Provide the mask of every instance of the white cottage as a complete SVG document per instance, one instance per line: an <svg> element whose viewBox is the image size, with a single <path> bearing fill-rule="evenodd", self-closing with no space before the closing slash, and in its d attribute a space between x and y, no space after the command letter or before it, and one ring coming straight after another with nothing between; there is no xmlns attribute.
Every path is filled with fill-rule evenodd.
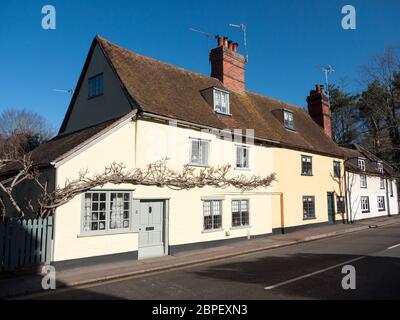
<svg viewBox="0 0 400 320"><path fill-rule="evenodd" d="M342 148L346 156L345 165L346 172L345 173L346 192L348 211L348 217L350 221L383 216L390 216L399 213L398 196L398 180L394 170L389 164L374 155L360 145L351 145L346 147Z"/></svg>

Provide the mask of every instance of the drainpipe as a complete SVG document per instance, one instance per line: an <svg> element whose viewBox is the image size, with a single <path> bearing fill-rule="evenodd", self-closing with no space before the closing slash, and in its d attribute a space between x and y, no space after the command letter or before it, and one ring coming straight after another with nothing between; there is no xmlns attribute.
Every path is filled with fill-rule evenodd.
<svg viewBox="0 0 400 320"><path fill-rule="evenodd" d="M352 215L351 196L351 191L349 187L348 189L349 183L349 172L345 171L345 189L346 189L345 193L347 209L347 222L348 224L353 223L352 219Z"/></svg>
<svg viewBox="0 0 400 320"><path fill-rule="evenodd" d="M284 226L284 206L283 191L280 195L280 205L281 211L280 209L281 213L280 211L281 219L281 234L284 234L285 233L284 228L285 224Z"/></svg>
<svg viewBox="0 0 400 320"><path fill-rule="evenodd" d="M387 204L388 216L391 216L390 207L389 192L388 179L384 179L386 180L386 196Z"/></svg>

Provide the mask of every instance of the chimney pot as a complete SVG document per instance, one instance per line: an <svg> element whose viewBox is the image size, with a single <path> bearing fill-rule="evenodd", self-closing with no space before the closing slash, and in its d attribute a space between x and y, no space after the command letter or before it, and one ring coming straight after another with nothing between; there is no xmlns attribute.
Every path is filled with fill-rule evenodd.
<svg viewBox="0 0 400 320"><path fill-rule="evenodd" d="M227 37L223 37L223 46L227 48L228 46L228 38Z"/></svg>
<svg viewBox="0 0 400 320"><path fill-rule="evenodd" d="M219 47L224 45L224 37L220 36L217 36L217 46Z"/></svg>
<svg viewBox="0 0 400 320"><path fill-rule="evenodd" d="M228 43L228 48L233 51L233 42L229 40Z"/></svg>
<svg viewBox="0 0 400 320"><path fill-rule="evenodd" d="M236 52L237 52L238 44L239 43L235 42L233 44L233 51Z"/></svg>

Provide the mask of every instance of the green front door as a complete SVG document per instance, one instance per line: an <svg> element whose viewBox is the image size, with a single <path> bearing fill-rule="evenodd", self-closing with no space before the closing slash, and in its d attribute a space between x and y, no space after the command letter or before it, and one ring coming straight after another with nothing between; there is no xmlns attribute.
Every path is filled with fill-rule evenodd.
<svg viewBox="0 0 400 320"><path fill-rule="evenodd" d="M334 193L332 192L328 192L327 195L328 216L329 225L330 224L334 224L335 222L335 216L334 199Z"/></svg>

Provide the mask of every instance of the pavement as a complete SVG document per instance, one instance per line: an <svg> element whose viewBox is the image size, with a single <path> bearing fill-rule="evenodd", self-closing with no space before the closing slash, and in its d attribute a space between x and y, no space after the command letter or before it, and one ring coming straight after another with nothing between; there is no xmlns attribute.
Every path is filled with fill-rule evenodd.
<svg viewBox="0 0 400 320"><path fill-rule="evenodd" d="M144 276L151 276L162 272L203 265L209 263L222 263L228 259L240 258L244 255L255 254L262 254L267 250L291 247L295 249L296 245L310 243L319 240L342 235L348 235L367 230L379 230L384 227L400 225L400 215L389 217L383 217L358 221L353 224L345 224L327 225L309 228L281 235L273 235L266 237L248 240L240 241L227 245L205 249L182 252L172 256L167 256L142 260L136 260L102 264L66 269L57 272L57 289L64 287L74 288L101 284L102 283ZM31 275L11 278L0 279L0 298L6 298L22 296L28 294L42 291L41 284L41 275ZM102 298L110 298L105 293ZM377 226L377 229L371 229L370 226ZM320 261L327 261L325 257Z"/></svg>

